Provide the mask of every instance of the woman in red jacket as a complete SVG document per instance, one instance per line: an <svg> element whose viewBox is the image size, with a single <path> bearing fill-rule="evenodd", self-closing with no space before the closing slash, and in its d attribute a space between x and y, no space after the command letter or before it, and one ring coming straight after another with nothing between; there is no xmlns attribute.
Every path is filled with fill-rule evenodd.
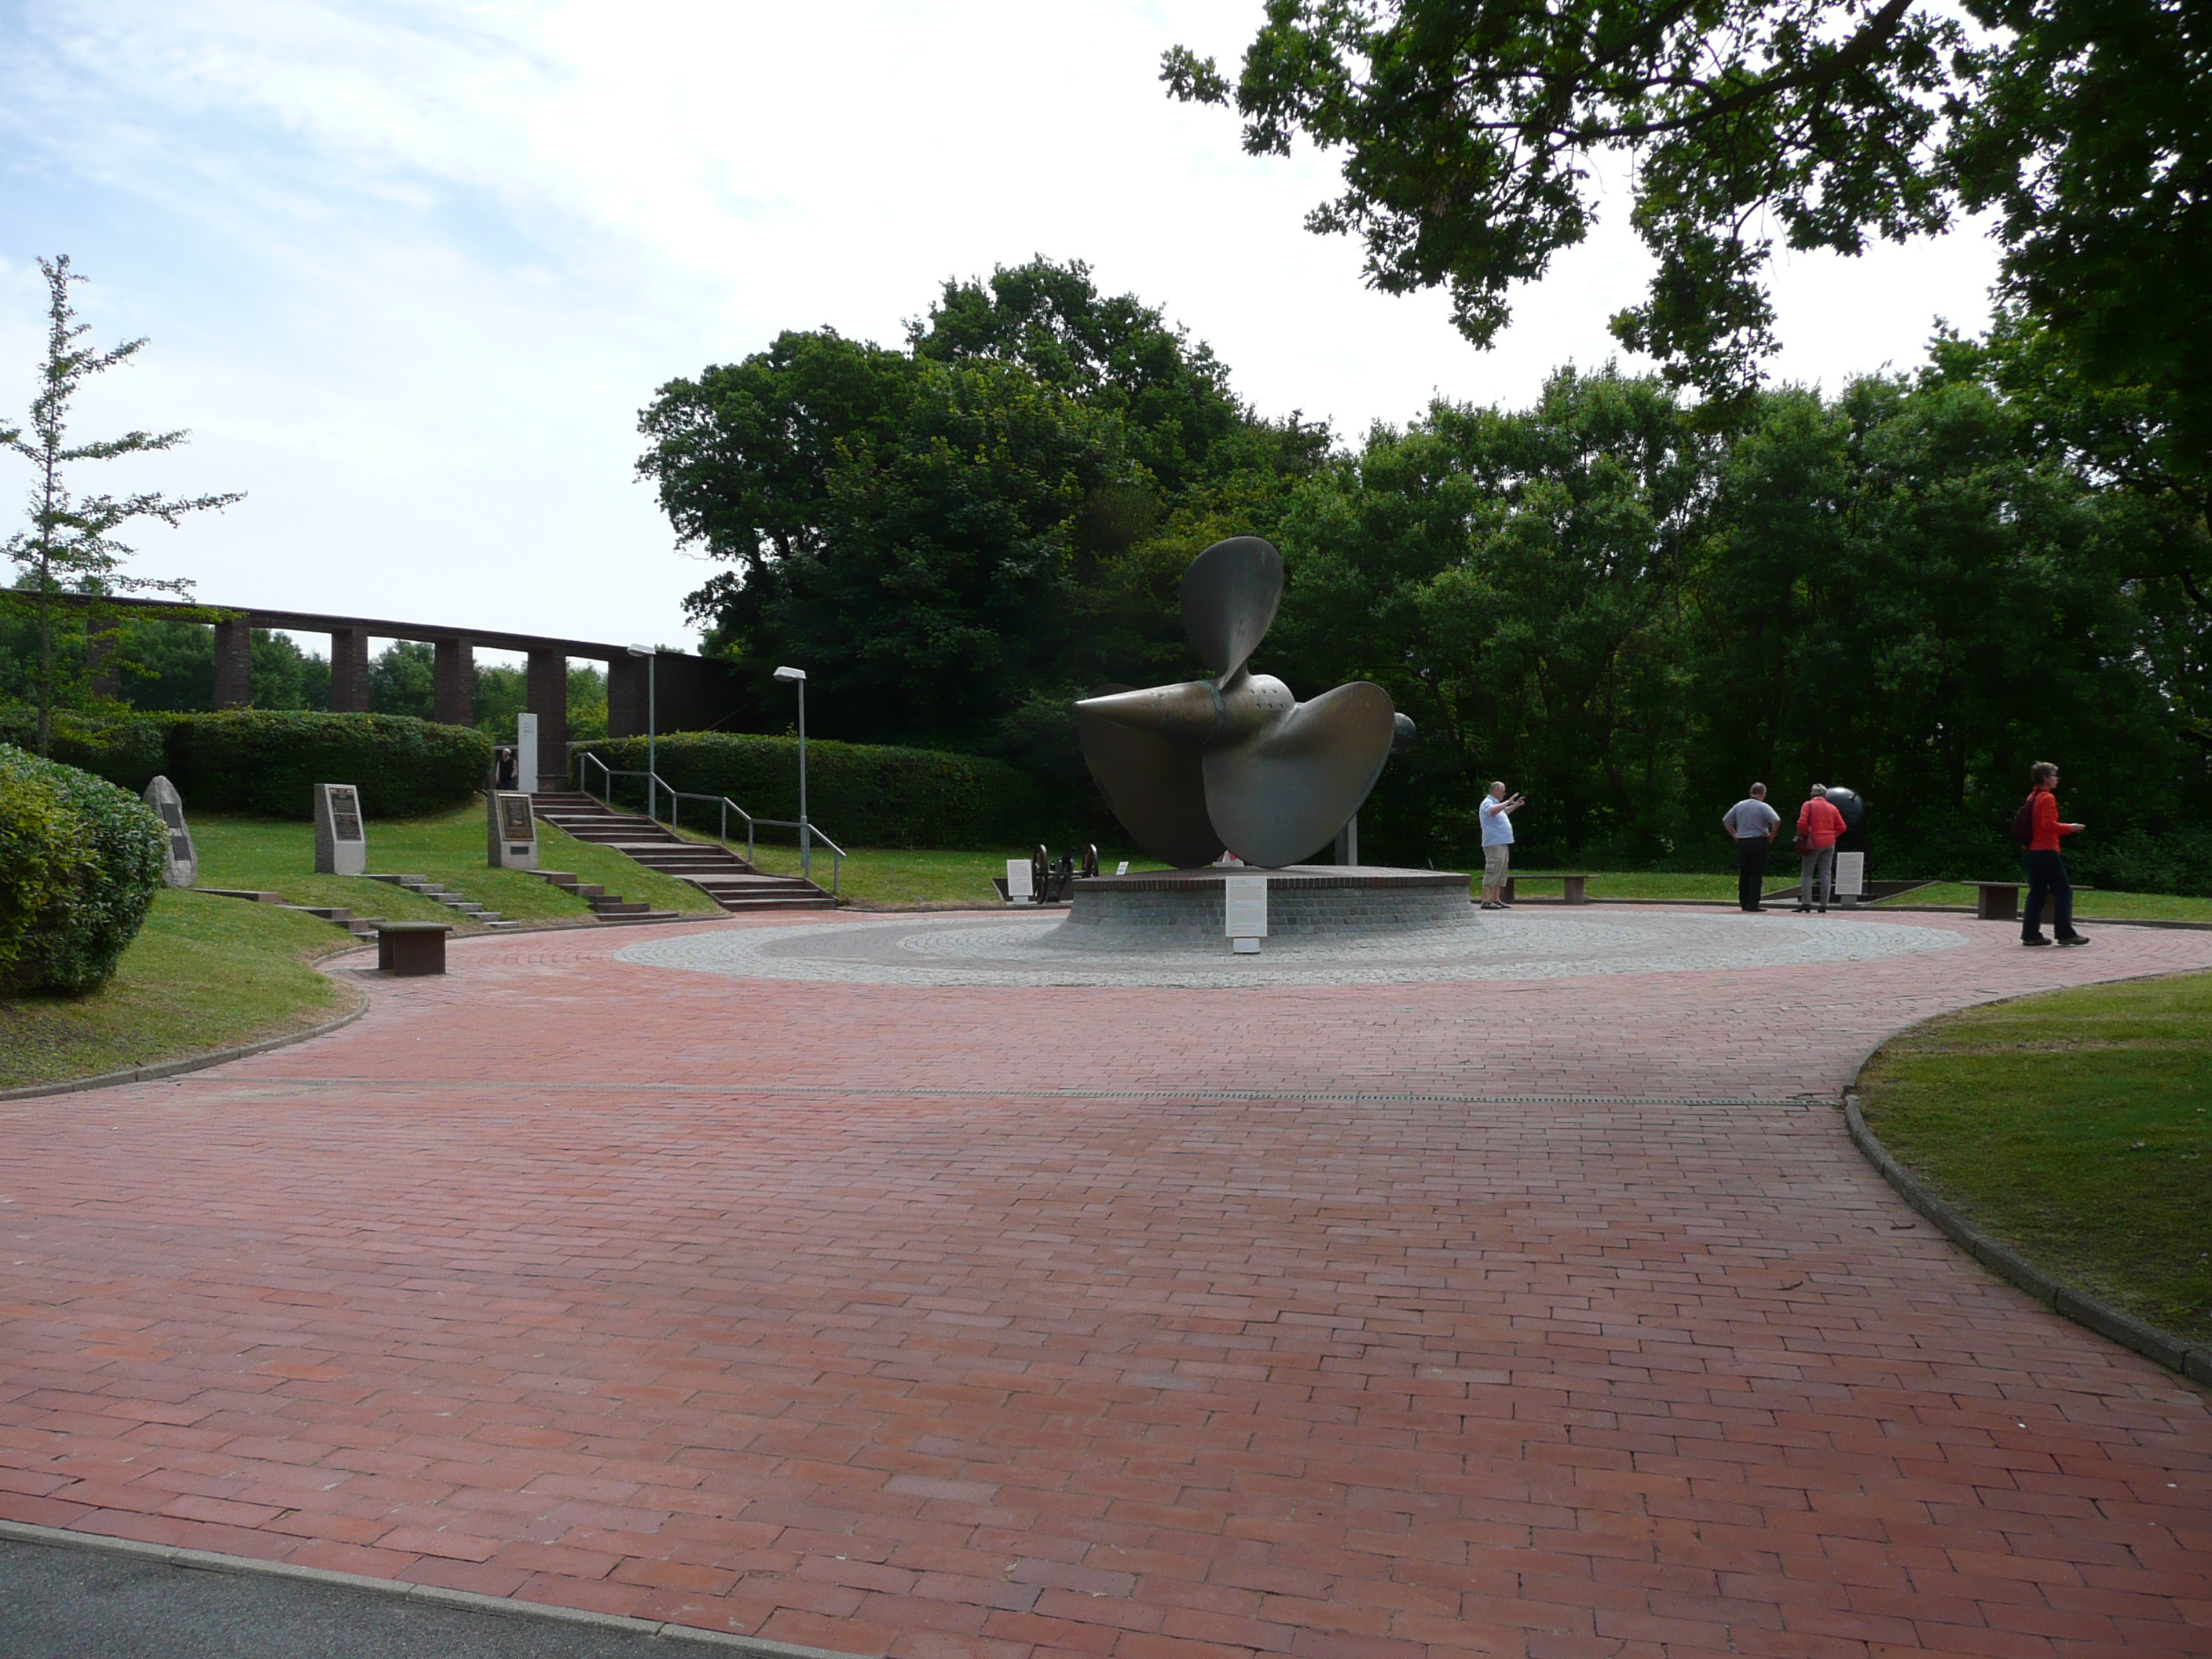
<svg viewBox="0 0 2212 1659"><path fill-rule="evenodd" d="M1833 887L1834 843L1849 828L1840 811L1827 799L1824 785L1814 783L1801 811L1796 823L1801 852L1801 896L1796 910L1802 914L1812 908L1817 895L1819 909L1825 914Z"/></svg>
<svg viewBox="0 0 2212 1659"><path fill-rule="evenodd" d="M2055 796L2057 768L2050 763L2039 763L2031 769L2032 791L2027 805L2030 816L2030 832L2025 855L2030 888L2023 917L2022 944L2028 946L2045 946L2051 942L2042 935L2041 924L2046 897L2051 902L2055 939L2061 946L2081 946L2089 942L2073 929L2070 881L2059 848L2061 836L2077 834L2086 827L2082 823L2061 822Z"/></svg>

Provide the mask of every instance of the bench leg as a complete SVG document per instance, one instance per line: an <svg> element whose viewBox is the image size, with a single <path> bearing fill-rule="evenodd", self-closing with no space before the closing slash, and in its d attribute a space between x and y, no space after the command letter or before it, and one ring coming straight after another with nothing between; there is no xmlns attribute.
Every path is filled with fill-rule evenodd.
<svg viewBox="0 0 2212 1659"><path fill-rule="evenodd" d="M1564 878L1564 902L1571 906L1587 903L1584 877L1570 876Z"/></svg>

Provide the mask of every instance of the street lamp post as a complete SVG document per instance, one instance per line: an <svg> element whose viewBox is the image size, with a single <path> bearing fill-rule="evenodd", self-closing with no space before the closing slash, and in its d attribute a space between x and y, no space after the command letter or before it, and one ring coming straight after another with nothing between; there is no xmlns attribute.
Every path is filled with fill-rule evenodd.
<svg viewBox="0 0 2212 1659"><path fill-rule="evenodd" d="M811 827L808 815L805 688L807 677L804 669L780 665L774 672L775 681L796 684L798 696L799 781L799 823L803 878L811 879Z"/></svg>
<svg viewBox="0 0 2212 1659"><path fill-rule="evenodd" d="M655 817L657 776L657 678L656 672L658 647L632 644L627 647L629 655L646 659L648 670L648 818Z"/></svg>

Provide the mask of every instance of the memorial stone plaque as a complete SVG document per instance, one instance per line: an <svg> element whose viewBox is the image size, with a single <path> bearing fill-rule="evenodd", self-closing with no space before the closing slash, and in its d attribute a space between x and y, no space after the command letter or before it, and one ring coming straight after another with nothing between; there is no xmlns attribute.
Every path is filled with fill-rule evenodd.
<svg viewBox="0 0 2212 1659"><path fill-rule="evenodd" d="M1224 878L1224 933L1232 940L1232 951L1241 954L1257 953L1268 931L1267 901L1268 878L1264 875L1234 875Z"/></svg>
<svg viewBox="0 0 2212 1659"><path fill-rule="evenodd" d="M1864 869L1865 854L1862 851L1836 853L1834 859L1834 895L1844 902L1855 905L1864 890Z"/></svg>
<svg viewBox="0 0 2212 1659"><path fill-rule="evenodd" d="M166 832L163 878L166 884L173 888L190 888L195 884L197 871L196 853L184 815L180 796L166 775L157 775L149 781L143 798L162 820Z"/></svg>
<svg viewBox="0 0 2212 1659"><path fill-rule="evenodd" d="M318 873L348 875L366 874L365 830L356 786L328 783L315 786L316 870Z"/></svg>
<svg viewBox="0 0 2212 1659"><path fill-rule="evenodd" d="M538 787L539 758L538 750L538 714L525 712L517 715L517 783L523 791L534 793Z"/></svg>
<svg viewBox="0 0 2212 1659"><path fill-rule="evenodd" d="M487 796L488 862L490 868L538 869L538 841L531 798L526 793L495 791Z"/></svg>
<svg viewBox="0 0 2212 1659"><path fill-rule="evenodd" d="M1006 890L1010 904L1028 905L1034 902L1035 893L1031 860L1028 859L1008 859L1006 862Z"/></svg>

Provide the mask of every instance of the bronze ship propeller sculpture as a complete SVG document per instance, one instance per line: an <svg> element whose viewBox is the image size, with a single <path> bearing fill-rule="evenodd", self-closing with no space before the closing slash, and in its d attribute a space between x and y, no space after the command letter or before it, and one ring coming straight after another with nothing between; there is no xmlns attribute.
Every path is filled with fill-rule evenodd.
<svg viewBox="0 0 2212 1659"><path fill-rule="evenodd" d="M1274 546L1259 538L1238 537L1216 544L1194 560L1182 580L1181 610L1187 636L1217 679L1093 696L1075 704L1078 734L1088 768L1119 820L1146 852L1178 868L1207 866L1226 849L1249 865L1281 868L1315 855L1356 812L1370 793L1390 752L1413 731L1380 685L1354 681L1300 704L1280 679L1249 672L1246 664L1274 620L1283 589L1283 563Z"/></svg>

